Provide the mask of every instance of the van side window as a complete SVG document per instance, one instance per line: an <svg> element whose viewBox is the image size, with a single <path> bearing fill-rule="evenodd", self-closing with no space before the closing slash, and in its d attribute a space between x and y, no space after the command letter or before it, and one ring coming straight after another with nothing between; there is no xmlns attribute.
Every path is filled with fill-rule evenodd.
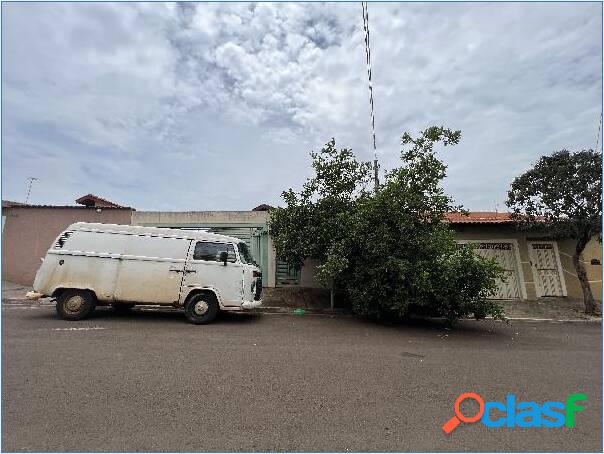
<svg viewBox="0 0 604 454"><path fill-rule="evenodd" d="M62 249L65 243L69 237L73 232L71 231L65 231L58 239L54 246L55 249Z"/></svg>
<svg viewBox="0 0 604 454"><path fill-rule="evenodd" d="M228 262L236 262L236 257L234 247L232 244L224 243L202 242L196 242L193 259L196 260L213 261L220 262L220 253L226 251L228 254Z"/></svg>

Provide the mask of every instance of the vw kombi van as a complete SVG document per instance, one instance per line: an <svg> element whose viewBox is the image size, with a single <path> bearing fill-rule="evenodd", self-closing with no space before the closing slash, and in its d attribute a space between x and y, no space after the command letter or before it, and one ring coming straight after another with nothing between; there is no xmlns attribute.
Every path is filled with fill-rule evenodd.
<svg viewBox="0 0 604 454"><path fill-rule="evenodd" d="M34 291L27 294L32 299L48 296L55 298L58 315L67 320L80 320L90 315L97 304L111 304L118 310L127 310L137 304L165 305L183 308L187 319L196 324L210 323L220 311L239 311L256 308L261 305L262 278L260 270L254 262L245 242L236 238L201 231L79 222L69 226L49 249L35 278Z"/></svg>

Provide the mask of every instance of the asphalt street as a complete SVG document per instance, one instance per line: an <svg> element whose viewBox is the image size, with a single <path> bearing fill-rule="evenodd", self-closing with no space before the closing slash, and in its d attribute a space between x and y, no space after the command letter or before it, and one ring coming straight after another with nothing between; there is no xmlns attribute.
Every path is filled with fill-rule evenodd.
<svg viewBox="0 0 604 454"><path fill-rule="evenodd" d="M512 326L490 321L467 321L452 331L437 323L384 326L347 317L275 315L269 314L224 315L211 325L197 327L186 322L182 313L138 310L128 315L117 315L110 309L99 310L92 319L75 323L59 320L52 305L6 300L2 306L2 451L491 451L602 451L602 326L598 323L515 322ZM487 401L503 401L509 392L526 401L564 401L568 393L586 393L585 411L577 414L575 428L488 428L480 423L462 424L447 436L440 428L453 414L453 402L463 392L477 392Z"/></svg>

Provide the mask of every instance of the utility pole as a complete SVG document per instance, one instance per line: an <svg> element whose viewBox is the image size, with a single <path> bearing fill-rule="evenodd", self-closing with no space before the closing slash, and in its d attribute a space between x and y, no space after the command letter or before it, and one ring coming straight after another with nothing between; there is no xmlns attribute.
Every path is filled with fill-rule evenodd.
<svg viewBox="0 0 604 454"><path fill-rule="evenodd" d="M32 177L28 177L27 180L29 181L27 194L25 202L27 204L29 201L29 199L32 187L34 181L38 180L40 178Z"/></svg>

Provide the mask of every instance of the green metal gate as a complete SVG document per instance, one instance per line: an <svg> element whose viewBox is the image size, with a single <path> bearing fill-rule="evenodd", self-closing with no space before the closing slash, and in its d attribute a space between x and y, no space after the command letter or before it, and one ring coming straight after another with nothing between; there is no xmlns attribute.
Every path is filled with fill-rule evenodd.
<svg viewBox="0 0 604 454"><path fill-rule="evenodd" d="M276 287L295 286L300 286L300 271L293 267L288 264L287 262L277 259L276 264Z"/></svg>

